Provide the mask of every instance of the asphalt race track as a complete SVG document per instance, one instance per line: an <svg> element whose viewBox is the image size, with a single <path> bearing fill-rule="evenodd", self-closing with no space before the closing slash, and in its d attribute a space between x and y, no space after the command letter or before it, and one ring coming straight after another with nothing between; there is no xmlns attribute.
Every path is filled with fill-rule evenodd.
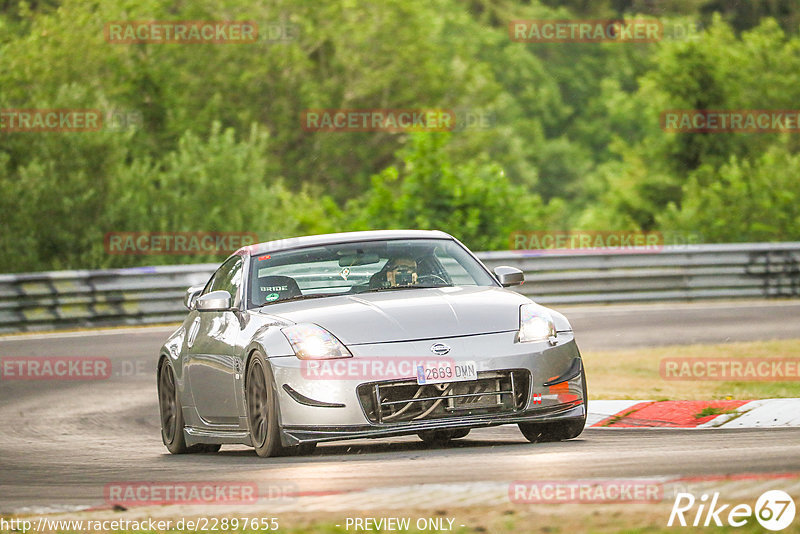
<svg viewBox="0 0 800 534"><path fill-rule="evenodd" d="M567 443L529 445L514 426L472 431L469 437L444 448L426 448L416 437L324 444L310 457L259 459L249 448L226 446L219 454L170 456L160 441L154 368L157 350L172 328L147 328L0 337L0 356L104 356L112 359L112 378L94 381L0 381L0 512L53 511L104 504L103 487L110 483L136 481L159 482L224 480L257 482L267 484L290 483L300 492L338 491L410 485L433 481L437 483L494 482L541 478L558 479L598 477L699 476L738 473L775 473L800 472L800 429L694 430L591 429ZM601 349L672 344L800 337L800 303L796 301L687 304L563 308L575 328L581 348Z"/></svg>

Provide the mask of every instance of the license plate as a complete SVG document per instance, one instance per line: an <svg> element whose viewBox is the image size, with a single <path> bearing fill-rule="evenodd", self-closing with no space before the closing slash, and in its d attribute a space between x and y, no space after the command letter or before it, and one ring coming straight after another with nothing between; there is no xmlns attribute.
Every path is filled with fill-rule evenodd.
<svg viewBox="0 0 800 534"><path fill-rule="evenodd" d="M475 361L464 361L462 362L446 362L435 363L433 362L417 365L417 382L419 385L477 380L477 367Z"/></svg>

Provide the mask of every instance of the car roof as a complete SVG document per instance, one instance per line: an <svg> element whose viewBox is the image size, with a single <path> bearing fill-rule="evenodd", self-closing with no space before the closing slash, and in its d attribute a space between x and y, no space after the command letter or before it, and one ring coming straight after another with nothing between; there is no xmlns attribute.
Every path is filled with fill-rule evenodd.
<svg viewBox="0 0 800 534"><path fill-rule="evenodd" d="M240 255L255 255L284 250L314 246L364 241L376 241L394 239L454 239L450 234L436 230L379 230L373 231L348 232L295 237L282 239L245 246L238 250L235 254Z"/></svg>

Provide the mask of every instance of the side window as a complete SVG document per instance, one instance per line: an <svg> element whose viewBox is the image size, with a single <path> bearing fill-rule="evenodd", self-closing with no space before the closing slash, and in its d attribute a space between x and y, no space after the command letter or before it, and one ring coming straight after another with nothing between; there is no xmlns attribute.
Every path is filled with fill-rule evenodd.
<svg viewBox="0 0 800 534"><path fill-rule="evenodd" d="M216 272L214 272L202 291L200 295L205 295L211 291L211 287L214 285L214 281L215 281L222 268L221 266Z"/></svg>
<svg viewBox="0 0 800 534"><path fill-rule="evenodd" d="M226 261L213 275L203 292L205 294L213 291L222 290L228 291L235 300L239 288L241 284L242 274L243 260L240 256L235 256Z"/></svg>
<svg viewBox="0 0 800 534"><path fill-rule="evenodd" d="M454 285L475 285L476 283L474 279L458 261L439 247L437 247L435 255L439 263L451 280Z"/></svg>
<svg viewBox="0 0 800 534"><path fill-rule="evenodd" d="M222 286L218 288L229 292L234 300L235 302L242 280L243 259L239 256L222 283Z"/></svg>

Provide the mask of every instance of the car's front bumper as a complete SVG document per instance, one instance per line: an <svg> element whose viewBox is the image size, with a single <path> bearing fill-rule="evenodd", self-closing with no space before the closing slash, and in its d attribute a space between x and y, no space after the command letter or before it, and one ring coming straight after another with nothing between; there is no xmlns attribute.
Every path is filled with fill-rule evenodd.
<svg viewBox="0 0 800 534"><path fill-rule="evenodd" d="M414 433L424 430L448 428L472 428L522 422L540 422L584 418L586 412L579 351L571 332L559 332L558 343L514 343L514 331L491 334L411 342L350 346L355 361L365 359L393 361L431 355L430 348L435 341L445 343L452 348L447 357L458 362L475 361L479 372L519 369L530 372L526 400L510 412L476 415L472 414L394 423L376 423L367 417L363 403L357 392L359 386L374 379L370 376L332 375L323 376L308 369L307 364L294 357L277 357L270 360L280 404L280 420L285 444L290 445L300 442L393 436ZM569 379L558 381L558 377Z"/></svg>

